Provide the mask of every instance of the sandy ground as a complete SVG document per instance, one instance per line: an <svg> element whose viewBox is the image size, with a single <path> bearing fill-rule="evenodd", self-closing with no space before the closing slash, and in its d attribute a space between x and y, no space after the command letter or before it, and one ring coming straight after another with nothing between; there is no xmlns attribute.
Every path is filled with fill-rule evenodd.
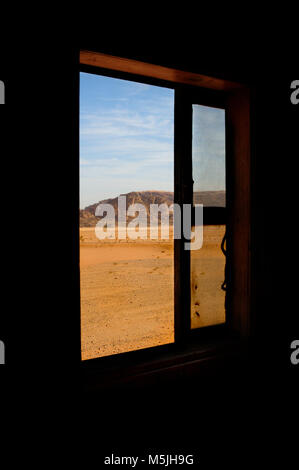
<svg viewBox="0 0 299 470"><path fill-rule="evenodd" d="M225 258L221 250L221 244L225 231L225 226L208 226L204 228L204 240L202 248L198 250L191 251L191 328L196 328L224 323L225 321L225 292L220 288L224 280Z"/></svg>
<svg viewBox="0 0 299 470"><path fill-rule="evenodd" d="M173 246L173 241L129 240L98 240L95 236L94 228L80 228L81 317L82 359L104 356L174 342ZM204 244L201 250L191 252L191 277L192 281L191 324L193 328L219 323L225 321L224 308L224 293L220 288L224 275L224 257L220 250L220 245L224 232L224 227L218 226L204 227Z"/></svg>

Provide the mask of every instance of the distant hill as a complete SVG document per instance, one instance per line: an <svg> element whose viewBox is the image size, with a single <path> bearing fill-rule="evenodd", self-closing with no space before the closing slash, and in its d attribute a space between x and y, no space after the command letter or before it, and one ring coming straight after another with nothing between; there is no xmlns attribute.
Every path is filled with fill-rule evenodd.
<svg viewBox="0 0 299 470"><path fill-rule="evenodd" d="M150 210L150 204L161 204L166 203L169 207L173 202L173 192L161 191L137 191L121 195L126 197L127 210L131 204L139 203L144 205L149 216ZM100 203L111 204L115 210L116 220L118 216L118 197L106 199L86 207L82 210L80 210L80 227L94 227L100 218L95 216L95 212L96 208ZM225 207L225 191L203 191L203 192L194 192L194 203L201 204L207 207Z"/></svg>
<svg viewBox="0 0 299 470"><path fill-rule="evenodd" d="M203 206L210 207L225 207L226 203L226 195L225 191L202 191L200 192L194 192L194 203L199 204L203 204Z"/></svg>

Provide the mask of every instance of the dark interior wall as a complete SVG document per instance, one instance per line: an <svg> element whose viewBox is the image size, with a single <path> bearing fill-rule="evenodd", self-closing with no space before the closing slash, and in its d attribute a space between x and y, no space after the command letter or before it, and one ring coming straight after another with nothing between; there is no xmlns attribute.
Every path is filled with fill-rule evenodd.
<svg viewBox="0 0 299 470"><path fill-rule="evenodd" d="M25 349L32 362L52 364L60 362L61 357L75 366L78 362L78 278L73 259L73 252L77 236L74 230L78 204L77 145L74 141L74 134L77 130L78 96L77 86L78 52L80 48L93 50L243 82L250 86L252 95L252 207L253 303L254 327L253 344L260 348L256 356L259 363L274 369L289 370L289 343L294 338L297 318L296 311L297 279L289 273L297 258L297 233L295 228L297 196L295 164L298 153L297 122L298 109L290 103L290 82L296 78L292 63L288 63L281 53L275 55L275 50L258 55L254 50L244 48L241 55L238 49L219 42L212 53L205 52L195 44L162 41L157 45L144 41L119 41L117 47L99 39L95 41L64 41L60 49L46 47L47 54L36 56L7 54L7 99L11 106L7 108L5 140L13 143L14 154L18 155L17 170L25 201L20 198L17 202L26 226L38 216L41 236L35 238L28 231L24 234L38 243L33 250L22 250L23 261L19 274L23 281L18 287L26 289L20 299L31 299L30 316L22 315L23 307L18 309L18 334L13 317L8 318L6 331L11 345L6 352L15 363ZM23 176L28 169L26 156L30 155L32 184ZM37 262L33 277L28 276L33 251ZM55 228L58 224L61 228L59 237ZM41 332L33 335L38 325ZM8 174L17 174L13 167ZM25 287L25 280L29 280L29 288Z"/></svg>
<svg viewBox="0 0 299 470"><path fill-rule="evenodd" d="M282 440L294 419L295 387L285 377L295 378L296 370L289 365L289 342L298 335L297 224L298 180L296 166L298 155L298 108L289 103L290 82L298 77L293 65L273 45L270 56L263 47L260 56L250 49L237 50L238 35L230 48L219 41L211 56L196 45L173 45L172 38L160 40L158 47L136 39L128 46L120 39L117 48L108 41L73 41L64 35L54 42L55 26L53 22L48 46L39 33L31 45L24 43L24 36L19 35L17 47L9 47L5 62L7 87L7 107L1 111L1 139L3 206L3 218L11 230L5 231L6 240L11 241L16 259L12 260L12 251L3 246L1 263L7 260L6 283L2 293L1 337L6 343L7 365L3 371L2 391L6 388L13 407L8 407L9 423L13 425L13 437L17 434L11 410L29 413L17 426L21 442L28 435L33 411L37 410L40 419L35 428L44 446L48 444L46 456L54 456L59 443L66 463L79 458L100 468L103 456L111 450L127 455L137 455L142 447L148 451L156 446L169 452L186 449L199 453L201 468L212 468L214 463L251 463L277 461L279 455L283 468L296 448L296 433L288 433L287 447L282 447ZM78 370L78 281L73 260L73 249L76 244L75 224L77 205L77 149L74 139L77 123L77 60L79 47L92 49L244 82L251 86L253 97L253 159L252 163L253 209L254 316L255 322L250 375L241 368L211 378L192 380L178 387L173 383L163 389L159 385L145 393L97 395L92 399L81 392ZM50 421L54 430L48 440L43 431ZM39 440L31 440L26 453ZM31 226L38 225L38 232L32 232ZM3 408L10 402L2 400ZM275 427L279 421L279 435Z"/></svg>

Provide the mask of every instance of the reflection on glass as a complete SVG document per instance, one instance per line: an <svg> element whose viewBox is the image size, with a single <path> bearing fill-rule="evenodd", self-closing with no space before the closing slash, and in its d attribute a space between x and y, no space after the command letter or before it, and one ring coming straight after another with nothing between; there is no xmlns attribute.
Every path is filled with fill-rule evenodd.
<svg viewBox="0 0 299 470"><path fill-rule="evenodd" d="M198 105L193 105L193 128L192 151L193 178L194 182L193 191L193 204L203 204L204 208L213 207L225 207L225 110ZM190 251L191 261L191 329L225 323L225 292L222 287L224 281L225 259L221 246L226 230L225 225L203 225L203 247L199 250Z"/></svg>

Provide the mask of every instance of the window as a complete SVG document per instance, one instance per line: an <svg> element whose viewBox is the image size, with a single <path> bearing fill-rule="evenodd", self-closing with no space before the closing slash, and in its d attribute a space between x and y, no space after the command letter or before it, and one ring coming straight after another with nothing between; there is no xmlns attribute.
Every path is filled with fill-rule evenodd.
<svg viewBox="0 0 299 470"><path fill-rule="evenodd" d="M81 67L81 77L89 75L93 80L124 81L128 86L132 84L141 90L143 86L161 91L165 96L174 98L174 151L173 168L169 172L169 179L164 187L157 186L163 166L163 157L151 160L151 167L155 167L155 187L149 188L132 186L119 190L125 194L142 192L147 189L153 192L163 190L173 195L170 201L179 206L182 213L184 205L191 205L192 229L196 228L196 204L203 203L204 242L202 251L185 251L186 238L173 239L173 247L162 250L161 221L159 225L160 238L158 244L160 252L158 265L148 263L148 272L137 273L139 254L132 272L140 283L140 291L144 294L150 279L157 282L146 302L139 301L140 333L134 345L122 347L123 335L137 329L136 321L125 320L121 327L117 319L115 325L114 348L106 342L106 354L101 341L92 346L95 325L100 319L96 310L90 311L91 317L87 328L86 316L98 282L95 278L89 282L84 260L88 259L95 275L97 255L89 228L81 226L81 334L82 360L113 354L122 357L122 352L130 351L130 357L136 357L139 348L153 352L160 345L167 351L179 344L187 344L196 337L197 345L205 335L213 340L220 331L223 336L233 333L246 338L249 329L250 283L250 184L249 103L248 90L240 85L196 74L82 50L80 57ZM130 284L130 261L126 258L121 263L116 265L119 272L107 265L101 273L102 278L100 311L110 295L104 285L114 286L114 301L120 317L123 304L128 308ZM170 311L167 335L157 340L153 340L153 333L158 338L161 311L156 305L162 306L159 296L162 278L158 279L159 265L168 263L167 287L163 301ZM109 162L112 178L108 179L104 169L102 187L114 185L122 168L129 168L128 156L120 162L112 154ZM81 196L85 198L83 184L85 159L83 149L85 140L82 134L80 145L81 177ZM148 309L156 318L154 329L148 330L142 315ZM89 216L86 212L92 201L87 199L81 206L81 217L86 223ZM112 253L108 238L106 245L110 265L119 261L113 259L118 248ZM111 95L121 110L121 97L114 91ZM109 199L112 195L103 192L95 203ZM108 307L104 317L109 325L113 314ZM109 127L109 119L101 124L102 132ZM148 331L151 341L142 342ZM86 186L86 195L91 188L90 181ZM145 105L143 109L145 120L147 111ZM159 108L156 104L155 111L159 115ZM89 85L86 94L93 89ZM89 175L96 176L94 169ZM144 178L150 175L144 171ZM125 278L126 287L121 284Z"/></svg>
<svg viewBox="0 0 299 470"><path fill-rule="evenodd" d="M173 240L170 232L162 233L161 216L157 221L157 233L147 233L153 208L173 205L173 138L174 94L172 89L145 84L122 79L81 72L80 77L80 265L81 291L81 333L82 359L88 359L171 343L174 339ZM103 230L103 237L99 237L97 224L104 219L95 215L96 210L109 204L115 218L112 222L109 233ZM142 232L142 227L135 225L135 211L144 209L146 230ZM120 207L123 201L125 205L125 226L121 227Z"/></svg>
<svg viewBox="0 0 299 470"><path fill-rule="evenodd" d="M225 109L192 104L192 154L193 200L194 205L202 203L205 209L216 208L225 209L226 204L225 189L226 185L225 176ZM207 219L206 225L204 216L203 239L203 244L200 250L191 251L191 329L225 323L226 314L225 309L225 267L226 263L224 246L225 242L226 224L217 224L216 217L212 226Z"/></svg>

